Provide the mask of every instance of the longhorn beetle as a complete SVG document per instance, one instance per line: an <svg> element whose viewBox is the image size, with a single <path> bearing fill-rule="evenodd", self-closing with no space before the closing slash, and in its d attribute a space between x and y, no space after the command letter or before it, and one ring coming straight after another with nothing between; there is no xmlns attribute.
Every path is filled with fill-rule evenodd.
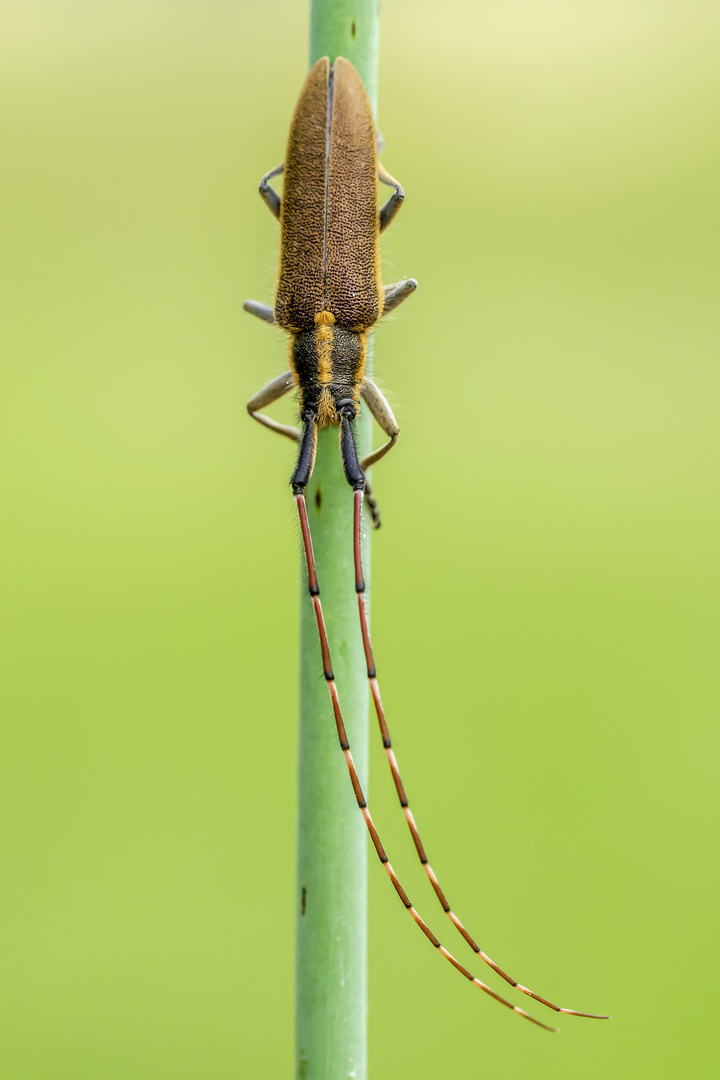
<svg viewBox="0 0 720 1080"><path fill-rule="evenodd" d="M281 225L280 262L274 309L250 299L244 309L290 334L290 370L273 380L247 403L250 416L270 429L300 443L291 485L299 516L311 598L320 641L324 673L330 695L338 736L355 796L377 854L405 908L431 943L459 972L494 999L539 1026L555 1031L506 999L473 975L444 947L413 906L390 863L365 800L348 741L333 673L304 494L313 470L318 428L338 425L341 457L345 475L354 495L353 540L355 581L361 632L372 698L394 783L419 859L446 915L477 956L514 988L557 1012L593 1018L607 1018L560 1007L517 982L481 949L452 909L429 862L403 786L381 700L367 622L361 552L362 503L365 497L375 525L379 524L378 508L369 493L365 470L395 446L399 431L391 409L381 391L364 373L368 331L417 289L413 278L382 288L379 261L379 235L395 217L405 197L401 185L378 164L375 128L371 107L359 74L347 60L338 57L332 66L327 56L317 61L309 73L293 115L285 162L262 177L259 193ZM352 426L362 400L389 439L378 449L359 461ZM301 430L277 422L260 411L293 389L297 390ZM386 204L378 207L377 180L394 189ZM268 181L283 174L282 199Z"/></svg>

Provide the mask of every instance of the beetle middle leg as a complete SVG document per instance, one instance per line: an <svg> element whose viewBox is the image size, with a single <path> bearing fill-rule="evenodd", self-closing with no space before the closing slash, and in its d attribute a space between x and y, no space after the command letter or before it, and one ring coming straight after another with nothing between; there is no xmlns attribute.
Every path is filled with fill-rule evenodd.
<svg viewBox="0 0 720 1080"><path fill-rule="evenodd" d="M393 285L384 286L384 293L383 316L394 310L417 289L417 280L410 278L397 283ZM256 303L254 302L246 302L246 310L252 310L247 307L247 303ZM259 313L253 310L254 315Z"/></svg>
<svg viewBox="0 0 720 1080"><path fill-rule="evenodd" d="M297 442L301 440L301 434L296 428L280 423L258 411L278 400L294 387L295 381L292 372L288 371L277 377L254 395L247 404L247 410L251 417L269 429L285 436Z"/></svg>
<svg viewBox="0 0 720 1080"><path fill-rule="evenodd" d="M275 321L274 312L272 308L258 301L252 300L246 300L243 304L243 309L249 313L270 324L275 326Z"/></svg>
<svg viewBox="0 0 720 1080"><path fill-rule="evenodd" d="M277 192L272 188L268 182L272 178L282 174L284 170L284 163L281 164L264 175L261 180L259 188L259 192L264 201L275 217L279 220L281 208L281 199Z"/></svg>

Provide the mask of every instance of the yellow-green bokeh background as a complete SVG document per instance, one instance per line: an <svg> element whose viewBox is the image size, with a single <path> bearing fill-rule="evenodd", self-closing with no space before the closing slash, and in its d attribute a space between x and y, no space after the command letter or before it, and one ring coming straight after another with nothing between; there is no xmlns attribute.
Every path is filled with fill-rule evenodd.
<svg viewBox="0 0 720 1080"><path fill-rule="evenodd" d="M374 475L386 522L374 545L374 632L389 714L417 816L455 906L492 955L528 984L566 1004L614 1013L608 1024L566 1019L559 1038L534 1030L463 983L413 929L377 864L371 862L370 1057L372 1077L657 1078L716 1075L718 936L718 249L720 14L705 0L526 0L428 3L383 0L379 107L387 167L404 181L408 201L385 242L386 279L416 275L422 289L376 337L376 370L401 419L401 446ZM3 170L3 721L4 739L0 1074L10 1080L179 1080L288 1077L292 1071L297 534L287 485L293 449L249 423L243 402L284 365L283 339L241 313L243 297L270 297L278 229L255 193L260 174L281 159L289 116L306 68L307 12L304 2L6 3L2 36ZM376 746L371 794L394 861L426 916L434 913Z"/></svg>

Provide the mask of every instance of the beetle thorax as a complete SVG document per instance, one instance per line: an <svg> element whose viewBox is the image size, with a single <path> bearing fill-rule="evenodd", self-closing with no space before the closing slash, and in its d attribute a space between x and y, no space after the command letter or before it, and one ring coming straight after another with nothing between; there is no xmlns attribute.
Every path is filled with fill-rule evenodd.
<svg viewBox="0 0 720 1080"><path fill-rule="evenodd" d="M324 311L316 315L314 328L293 333L290 350L290 363L297 380L301 413L310 408L316 412L318 426L323 427L339 423L338 404L351 398L357 404L359 400L367 349L367 337L364 332L346 329L335 325L335 318L330 312Z"/></svg>

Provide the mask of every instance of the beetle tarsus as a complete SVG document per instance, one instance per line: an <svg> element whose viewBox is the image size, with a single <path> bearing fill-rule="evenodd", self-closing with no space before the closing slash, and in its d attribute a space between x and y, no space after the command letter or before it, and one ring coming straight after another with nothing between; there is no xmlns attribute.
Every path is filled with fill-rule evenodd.
<svg viewBox="0 0 720 1080"><path fill-rule="evenodd" d="M366 479L364 491L365 503L371 518L371 524L374 529L378 529L381 525L381 517L378 505L371 488Z"/></svg>

